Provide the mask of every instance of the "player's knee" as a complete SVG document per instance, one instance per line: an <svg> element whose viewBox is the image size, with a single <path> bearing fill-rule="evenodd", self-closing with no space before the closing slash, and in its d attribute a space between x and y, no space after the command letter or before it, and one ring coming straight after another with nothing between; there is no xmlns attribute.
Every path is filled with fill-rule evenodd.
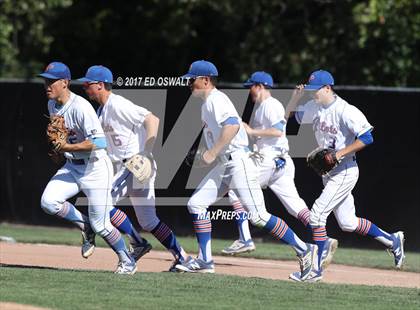
<svg viewBox="0 0 420 310"><path fill-rule="evenodd" d="M54 215L60 210L60 206L61 204L56 200L49 196L44 194L41 198L41 202L40 202L42 210L48 214L53 215Z"/></svg>
<svg viewBox="0 0 420 310"><path fill-rule="evenodd" d="M104 238L109 235L112 231L113 230L108 229L103 226L91 226L93 231L99 236L103 238Z"/></svg>
<svg viewBox="0 0 420 310"><path fill-rule="evenodd" d="M353 219L344 219L346 220L339 219L337 220L340 227L343 231L352 232L357 228L357 219L355 218Z"/></svg>
<svg viewBox="0 0 420 310"><path fill-rule="evenodd" d="M251 214L250 221L253 225L260 228L264 228L266 225L271 216L268 212L264 211L262 212L260 211L255 214Z"/></svg>
<svg viewBox="0 0 420 310"><path fill-rule="evenodd" d="M191 197L187 204L187 207L190 214L201 214L206 212L207 208L207 207L202 205L198 200L193 197Z"/></svg>
<svg viewBox="0 0 420 310"><path fill-rule="evenodd" d="M312 227L317 227L326 226L326 222L327 216L323 215L322 213L314 212L314 208L313 210L312 208L310 217L309 222Z"/></svg>
<svg viewBox="0 0 420 310"><path fill-rule="evenodd" d="M95 219L89 218L90 225L93 231L98 235L102 237L104 237L108 235L113 229L114 228L109 220L107 223L104 219Z"/></svg>
<svg viewBox="0 0 420 310"><path fill-rule="evenodd" d="M143 230L150 232L151 231L158 225L160 221L158 217L155 215L154 217L144 218L138 218L140 226L141 226Z"/></svg>
<svg viewBox="0 0 420 310"><path fill-rule="evenodd" d="M231 190L228 193L229 203L232 204L238 201L239 201L239 199L235 193Z"/></svg>

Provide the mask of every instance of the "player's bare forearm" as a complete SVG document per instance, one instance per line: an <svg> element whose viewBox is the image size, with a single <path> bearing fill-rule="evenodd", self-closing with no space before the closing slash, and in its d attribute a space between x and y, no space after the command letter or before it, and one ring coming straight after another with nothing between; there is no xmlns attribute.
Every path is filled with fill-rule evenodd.
<svg viewBox="0 0 420 310"><path fill-rule="evenodd" d="M155 143L158 132L159 122L160 121L158 117L157 117L151 113L147 115L145 119L144 124L146 130L146 134L145 151L148 152L152 152L154 144Z"/></svg>
<svg viewBox="0 0 420 310"><path fill-rule="evenodd" d="M304 89L304 85L300 84L299 86L298 84L293 92L291 97L287 105L286 106L285 114L285 118L288 119L292 116L293 116L296 110L296 108L300 99L302 98Z"/></svg>
<svg viewBox="0 0 420 310"><path fill-rule="evenodd" d="M66 143L60 150L60 152L84 152L93 150L95 147L93 143L89 140L85 140L85 141L79 143L73 144Z"/></svg>
<svg viewBox="0 0 420 310"><path fill-rule="evenodd" d="M336 155L337 159L339 159L351 153L357 152L361 150L366 146L361 140L357 139L353 142L353 143L346 147L338 151L337 151Z"/></svg>
<svg viewBox="0 0 420 310"><path fill-rule="evenodd" d="M230 142L235 136L238 132L239 131L240 125L234 124L236 125L227 125L223 126L221 134L219 138L214 145L209 151L212 155L216 157L226 145L230 143Z"/></svg>
<svg viewBox="0 0 420 310"><path fill-rule="evenodd" d="M252 136L267 137L281 137L283 134L283 132L275 128L259 129L252 129L252 127L250 132L247 131L248 134Z"/></svg>
<svg viewBox="0 0 420 310"><path fill-rule="evenodd" d="M290 100L286 107L285 114L285 118L286 120L293 116L294 116L295 112L297 108L297 102L291 101Z"/></svg>

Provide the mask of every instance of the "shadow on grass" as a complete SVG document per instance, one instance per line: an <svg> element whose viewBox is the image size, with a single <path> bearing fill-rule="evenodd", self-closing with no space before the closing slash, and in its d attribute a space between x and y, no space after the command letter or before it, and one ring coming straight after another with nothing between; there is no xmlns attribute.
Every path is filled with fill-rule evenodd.
<svg viewBox="0 0 420 310"><path fill-rule="evenodd" d="M80 272L87 273L85 272L92 273L110 273L110 271L100 270L80 269L69 269L53 267L42 266L26 265L10 264L0 263L0 267L14 268L17 269L32 269L45 270L49 270L65 272Z"/></svg>

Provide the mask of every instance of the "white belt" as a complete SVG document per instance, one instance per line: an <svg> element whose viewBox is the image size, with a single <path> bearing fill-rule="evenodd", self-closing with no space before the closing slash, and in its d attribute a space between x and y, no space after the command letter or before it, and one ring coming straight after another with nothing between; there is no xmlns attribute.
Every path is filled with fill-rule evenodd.
<svg viewBox="0 0 420 310"><path fill-rule="evenodd" d="M280 155L284 155L288 154L288 150L289 151L287 148L275 146L270 146L272 147L265 147L258 151L263 154L266 153L274 153Z"/></svg>
<svg viewBox="0 0 420 310"><path fill-rule="evenodd" d="M86 165L90 163L93 163L99 160L99 158L95 156L87 159L68 159L66 160L75 165Z"/></svg>

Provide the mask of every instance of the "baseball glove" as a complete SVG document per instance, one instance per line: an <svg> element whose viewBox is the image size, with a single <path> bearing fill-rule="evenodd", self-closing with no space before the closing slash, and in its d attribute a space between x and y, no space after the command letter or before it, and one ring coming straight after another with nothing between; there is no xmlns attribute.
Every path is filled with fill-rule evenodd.
<svg viewBox="0 0 420 310"><path fill-rule="evenodd" d="M198 148L194 148L189 151L184 161L189 167L198 168L202 168L208 166L204 161L203 159L203 155L206 150L206 148L202 147Z"/></svg>
<svg viewBox="0 0 420 310"><path fill-rule="evenodd" d="M143 184L147 182L151 177L153 173L153 158L149 158L148 156L141 154L136 154L124 163L125 167L130 171L140 184Z"/></svg>
<svg viewBox="0 0 420 310"><path fill-rule="evenodd" d="M63 116L59 115L50 115L50 121L47 127L46 134L50 149L50 154L58 154L63 146L67 143L68 131L65 125L65 121Z"/></svg>
<svg viewBox="0 0 420 310"><path fill-rule="evenodd" d="M322 176L326 174L337 166L339 162L336 157L336 151L332 149L325 149L317 148L308 154L307 158L307 162L308 166L312 168L316 173Z"/></svg>

